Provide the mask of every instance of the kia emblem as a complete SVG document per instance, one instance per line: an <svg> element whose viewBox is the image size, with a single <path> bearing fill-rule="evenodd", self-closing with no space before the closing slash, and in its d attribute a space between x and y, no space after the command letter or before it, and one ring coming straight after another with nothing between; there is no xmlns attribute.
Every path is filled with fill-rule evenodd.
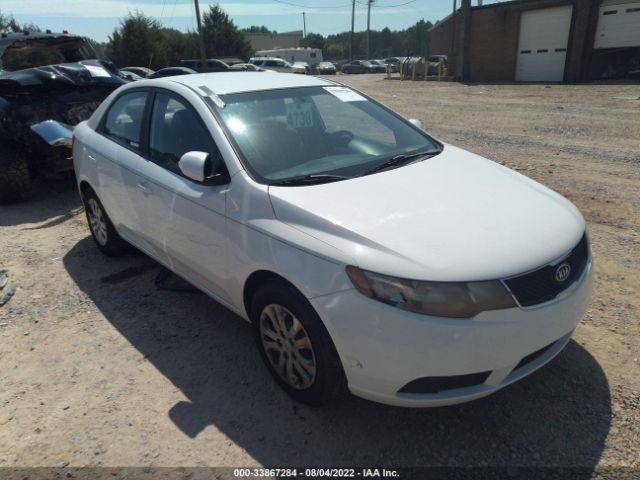
<svg viewBox="0 0 640 480"><path fill-rule="evenodd" d="M564 262L558 266L555 270L555 279L558 283L562 283L566 281L569 277L571 273L571 267L569 263Z"/></svg>

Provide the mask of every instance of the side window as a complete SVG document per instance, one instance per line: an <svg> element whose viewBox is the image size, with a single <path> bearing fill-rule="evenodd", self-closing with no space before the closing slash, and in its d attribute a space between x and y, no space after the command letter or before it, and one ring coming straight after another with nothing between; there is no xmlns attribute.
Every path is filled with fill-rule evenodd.
<svg viewBox="0 0 640 480"><path fill-rule="evenodd" d="M180 174L178 163L183 154L190 151L200 151L210 153L212 160L222 158L213 140L196 112L183 100L158 92L155 97L152 111L149 144L151 157L154 162L171 171Z"/></svg>
<svg viewBox="0 0 640 480"><path fill-rule="evenodd" d="M274 67L277 66L277 62L275 61L266 61L266 66L270 67Z"/></svg>
<svg viewBox="0 0 640 480"><path fill-rule="evenodd" d="M124 95L115 101L107 113L104 128L104 134L118 141L136 149L140 148L141 129L148 92L134 92Z"/></svg>

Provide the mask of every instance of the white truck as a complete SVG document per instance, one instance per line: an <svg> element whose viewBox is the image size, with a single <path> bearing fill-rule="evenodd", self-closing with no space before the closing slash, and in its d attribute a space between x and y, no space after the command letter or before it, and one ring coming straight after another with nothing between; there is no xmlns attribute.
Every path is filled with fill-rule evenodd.
<svg viewBox="0 0 640 480"><path fill-rule="evenodd" d="M255 52L255 57L274 57L283 59L292 64L296 62L307 62L312 67L323 61L322 50L315 48L291 48L287 49L260 50Z"/></svg>

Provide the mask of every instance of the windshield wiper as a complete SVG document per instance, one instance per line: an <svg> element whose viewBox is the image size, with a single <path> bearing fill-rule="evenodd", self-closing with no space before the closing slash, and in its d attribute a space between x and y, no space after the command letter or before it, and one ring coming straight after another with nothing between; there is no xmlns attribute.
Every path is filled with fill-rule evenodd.
<svg viewBox="0 0 640 480"><path fill-rule="evenodd" d="M400 154L392 157L384 162L369 170L364 173L363 176L371 174L407 163L419 157L424 157L426 158L434 156L442 152L438 149L436 150L431 150L425 151L406 154Z"/></svg>
<svg viewBox="0 0 640 480"><path fill-rule="evenodd" d="M277 186L287 186L306 185L326 183L349 179L353 177L337 175L327 174L312 174L300 177L296 177L275 182L270 185Z"/></svg>

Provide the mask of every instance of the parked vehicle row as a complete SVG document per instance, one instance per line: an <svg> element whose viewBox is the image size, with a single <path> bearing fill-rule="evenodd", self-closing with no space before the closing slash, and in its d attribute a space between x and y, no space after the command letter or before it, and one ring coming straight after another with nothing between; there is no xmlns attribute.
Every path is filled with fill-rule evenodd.
<svg viewBox="0 0 640 480"><path fill-rule="evenodd" d="M331 75L336 74L337 69L335 65L331 62L320 62L316 67L316 73L320 75Z"/></svg>
<svg viewBox="0 0 640 480"><path fill-rule="evenodd" d="M384 73L390 68L392 73L397 73L406 58L402 57L392 57L382 60L378 59L366 60L356 60L343 64L338 68L331 62L324 61L312 66L308 62L298 61L291 63L279 57L252 57L249 62L230 66L219 60L211 59L207 61L208 72L219 71L270 71L284 73L330 75L334 74L338 71L347 74ZM173 72L177 75L192 73L188 70L171 70L163 69L162 74L156 74L152 71L139 67L127 67L121 70L128 74L132 73L144 78L156 78L160 76L167 76ZM182 60L180 66L198 72L202 72L201 67L202 62L197 60ZM132 77L131 80L137 80L137 77ZM168 67L174 69L179 67Z"/></svg>
<svg viewBox="0 0 640 480"><path fill-rule="evenodd" d="M342 73L349 74L381 73L386 72L386 64L377 61L359 60L355 60L345 64L341 68Z"/></svg>

